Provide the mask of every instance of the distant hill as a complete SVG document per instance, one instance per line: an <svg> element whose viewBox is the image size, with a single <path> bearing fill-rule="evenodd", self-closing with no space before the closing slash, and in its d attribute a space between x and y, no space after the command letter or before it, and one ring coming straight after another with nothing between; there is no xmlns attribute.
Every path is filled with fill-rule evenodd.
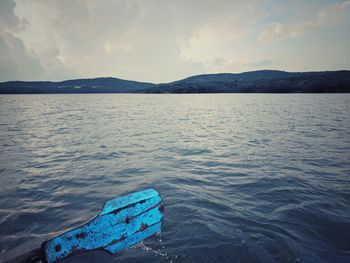
<svg viewBox="0 0 350 263"><path fill-rule="evenodd" d="M272 70L260 70L235 74L231 73L208 74L193 76L180 80L168 83L157 84L124 80L116 78L105 78L83 79L70 80L59 82L34 82L18 81L4 82L0 83L0 94L50 93L325 93L350 92L350 71L345 70L341 71L307 72L288 72Z"/></svg>
<svg viewBox="0 0 350 263"><path fill-rule="evenodd" d="M30 93L35 94L42 94L49 93L47 94L66 93L127 93L138 92L143 91L149 87L153 86L155 84L149 83L125 80L116 78L107 77L108 78L79 79L62 81L63 82L35 81L16 81L4 82L0 83L0 94L26 94Z"/></svg>
<svg viewBox="0 0 350 263"><path fill-rule="evenodd" d="M265 79L282 78L289 77L294 75L303 74L301 73L294 73L282 71L272 70L262 70L258 71L254 71L239 73L228 73L208 74L198 75L189 77L182 80L176 81L170 84L181 83L191 83L208 82L215 81L226 82L242 80L256 80Z"/></svg>
<svg viewBox="0 0 350 263"><path fill-rule="evenodd" d="M153 93L323 93L350 92L350 71L336 71L314 72L295 72L297 73L271 70L246 72L237 74L229 73L210 74L194 76L181 80L170 83L156 85L147 89L146 92Z"/></svg>

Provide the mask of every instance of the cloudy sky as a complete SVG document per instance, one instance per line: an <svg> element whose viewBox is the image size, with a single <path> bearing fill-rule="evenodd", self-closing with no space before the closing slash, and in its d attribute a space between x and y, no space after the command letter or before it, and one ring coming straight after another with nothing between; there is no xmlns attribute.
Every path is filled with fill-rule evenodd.
<svg viewBox="0 0 350 263"><path fill-rule="evenodd" d="M73 78L109 76L135 80L154 82L165 82L177 80L195 74L226 72L238 72L262 69L277 69L291 71L300 71L350 69L350 0L138 0L0 0L0 81L15 80L61 80Z"/></svg>

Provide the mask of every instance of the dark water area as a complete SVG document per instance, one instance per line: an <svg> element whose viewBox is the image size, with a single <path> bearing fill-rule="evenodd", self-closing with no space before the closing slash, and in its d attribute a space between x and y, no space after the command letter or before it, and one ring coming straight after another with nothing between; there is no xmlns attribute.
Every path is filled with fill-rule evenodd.
<svg viewBox="0 0 350 263"><path fill-rule="evenodd" d="M306 94L272 95L256 94L186 95L0 95L0 259L4 260L35 247L50 237L77 226L95 216L106 200L128 193L151 187L159 191L163 198L166 211L161 235L146 240L143 246L129 249L120 255L112 256L102 252L93 252L70 258L63 262L350 262L350 94Z"/></svg>

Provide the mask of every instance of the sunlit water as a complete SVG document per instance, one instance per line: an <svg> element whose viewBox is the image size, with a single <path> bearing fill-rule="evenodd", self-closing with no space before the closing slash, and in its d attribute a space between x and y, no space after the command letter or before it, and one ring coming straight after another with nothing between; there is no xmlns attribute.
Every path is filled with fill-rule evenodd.
<svg viewBox="0 0 350 263"><path fill-rule="evenodd" d="M106 200L137 190L153 187L161 193L166 209L165 219L161 235L147 240L142 244L116 256L95 252L70 258L66 262L350 262L350 94L326 95L297 94L291 95L241 95L235 94L207 95L16 95L0 96L0 258L5 259L37 246L42 241L62 231L70 229L95 216Z"/></svg>

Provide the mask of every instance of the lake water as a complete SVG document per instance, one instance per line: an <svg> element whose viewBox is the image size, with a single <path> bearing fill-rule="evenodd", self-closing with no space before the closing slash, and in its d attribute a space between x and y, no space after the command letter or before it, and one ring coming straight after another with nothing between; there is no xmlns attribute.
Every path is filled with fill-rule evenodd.
<svg viewBox="0 0 350 263"><path fill-rule="evenodd" d="M284 95L244 94L158 95L104 94L98 95L0 95L0 259L5 259L32 248L51 236L74 227L95 216L106 200L138 190L153 187L161 193L166 210L161 236L151 238L144 243L147 247L132 248L117 256L111 256L102 252L93 252L70 258L66 262L350 262L350 94L294 94Z"/></svg>

